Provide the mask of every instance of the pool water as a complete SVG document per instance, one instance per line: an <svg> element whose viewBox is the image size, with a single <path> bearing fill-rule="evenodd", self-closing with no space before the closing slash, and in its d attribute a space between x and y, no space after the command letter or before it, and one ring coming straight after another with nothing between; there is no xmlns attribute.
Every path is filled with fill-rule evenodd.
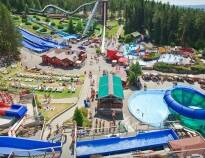
<svg viewBox="0 0 205 158"><path fill-rule="evenodd" d="M129 59L134 59L138 61L141 66L153 66L157 61L157 60L147 61L143 61L139 56L139 55L141 56L145 55L145 50L143 46L139 44L131 44L129 45L127 44L123 46L123 55ZM184 64L189 64L191 61L190 57L186 58L180 55L170 54L162 54L158 60L159 61L157 62L162 62L170 64L177 64L177 63L181 65L181 64L186 65ZM136 51L139 47L141 50L142 51L138 54L137 55Z"/></svg>
<svg viewBox="0 0 205 158"><path fill-rule="evenodd" d="M163 90L146 90L148 91L143 91L135 92L128 100L128 106L129 110L134 117L139 120L147 124L157 127L163 127L163 123L167 118L169 114L169 110L163 98L165 91Z"/></svg>

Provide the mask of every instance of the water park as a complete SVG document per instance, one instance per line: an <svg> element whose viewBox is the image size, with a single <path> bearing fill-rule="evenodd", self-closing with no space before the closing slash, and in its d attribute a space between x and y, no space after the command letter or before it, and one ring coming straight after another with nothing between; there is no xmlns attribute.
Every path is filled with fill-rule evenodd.
<svg viewBox="0 0 205 158"><path fill-rule="evenodd" d="M126 27L125 10L115 11L114 13L110 10L112 5L109 0L96 0L78 5L81 1L77 2L74 8L69 10L61 5L39 2L46 5L39 7L29 7L19 14L17 10L12 10L11 18L21 39L19 41L19 58L9 64L4 62L4 57L0 58L0 157L19 157L98 158L102 157L117 158L152 157L204 157L205 149L205 63L203 55L194 47L177 42L170 44L158 44L147 31L127 33Z"/></svg>

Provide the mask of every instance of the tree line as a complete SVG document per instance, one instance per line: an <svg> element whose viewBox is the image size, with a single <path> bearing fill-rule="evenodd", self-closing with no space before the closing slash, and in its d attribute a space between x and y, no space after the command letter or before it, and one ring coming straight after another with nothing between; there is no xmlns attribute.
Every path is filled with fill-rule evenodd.
<svg viewBox="0 0 205 158"><path fill-rule="evenodd" d="M19 33L18 33L14 24L12 20L11 15L7 8L0 2L0 57L13 58L19 57L18 56L19 52L18 51L18 46L20 45L21 37ZM9 60L6 61L9 62Z"/></svg>
<svg viewBox="0 0 205 158"><path fill-rule="evenodd" d="M187 47L193 47L199 49L205 48L205 10L200 10L188 8L179 7L167 4L164 4L152 1L144 0L125 0L125 7L121 9L125 9L125 31L127 34L133 32L138 31L142 33L148 32L151 38L156 44L163 45L179 45Z"/></svg>
<svg viewBox="0 0 205 158"><path fill-rule="evenodd" d="M147 0L109 0L109 9L110 13L116 16L118 12L117 17L124 16L125 20L125 33L128 34L132 32L138 31L142 33L148 32L153 42L160 45L181 45L187 47L193 47L198 49L205 48L205 11L196 9L184 8L158 2ZM92 1L93 0L74 0L76 1L68 0L67 1L61 0L5 0L1 0L11 11L20 12L28 12L28 8L41 9L48 4L54 4L63 8L66 10L73 10L84 3Z"/></svg>

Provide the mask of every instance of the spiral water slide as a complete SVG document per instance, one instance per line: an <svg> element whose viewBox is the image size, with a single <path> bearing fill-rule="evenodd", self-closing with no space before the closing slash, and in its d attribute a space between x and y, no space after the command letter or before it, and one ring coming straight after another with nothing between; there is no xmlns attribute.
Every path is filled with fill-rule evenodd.
<svg viewBox="0 0 205 158"><path fill-rule="evenodd" d="M51 4L47 5L41 10L34 9L30 9L30 11L41 13L44 13L47 9L52 8L54 8L60 11L61 11L67 15L72 15L76 13L82 8L86 6L93 5L95 2L96 4L96 1L92 1L92 2L85 3L79 6L79 7L72 11L67 11L55 5Z"/></svg>

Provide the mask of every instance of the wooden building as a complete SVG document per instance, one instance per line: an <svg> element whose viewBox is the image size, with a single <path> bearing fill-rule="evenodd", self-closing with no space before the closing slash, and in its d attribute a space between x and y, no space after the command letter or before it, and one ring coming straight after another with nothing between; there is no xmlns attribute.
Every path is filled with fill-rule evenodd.
<svg viewBox="0 0 205 158"><path fill-rule="evenodd" d="M86 52L82 50L78 49L72 50L60 50L62 51L56 50L52 50L49 52L41 56L42 58L42 63L46 65L52 65L56 67L60 67L65 68L76 66L84 61L87 56L86 57Z"/></svg>
<svg viewBox="0 0 205 158"><path fill-rule="evenodd" d="M111 113L114 112L117 114L122 113L123 103L124 96L121 78L116 75L104 75L100 77L99 81L98 92L98 96L97 111L102 114L107 115L113 114Z"/></svg>

